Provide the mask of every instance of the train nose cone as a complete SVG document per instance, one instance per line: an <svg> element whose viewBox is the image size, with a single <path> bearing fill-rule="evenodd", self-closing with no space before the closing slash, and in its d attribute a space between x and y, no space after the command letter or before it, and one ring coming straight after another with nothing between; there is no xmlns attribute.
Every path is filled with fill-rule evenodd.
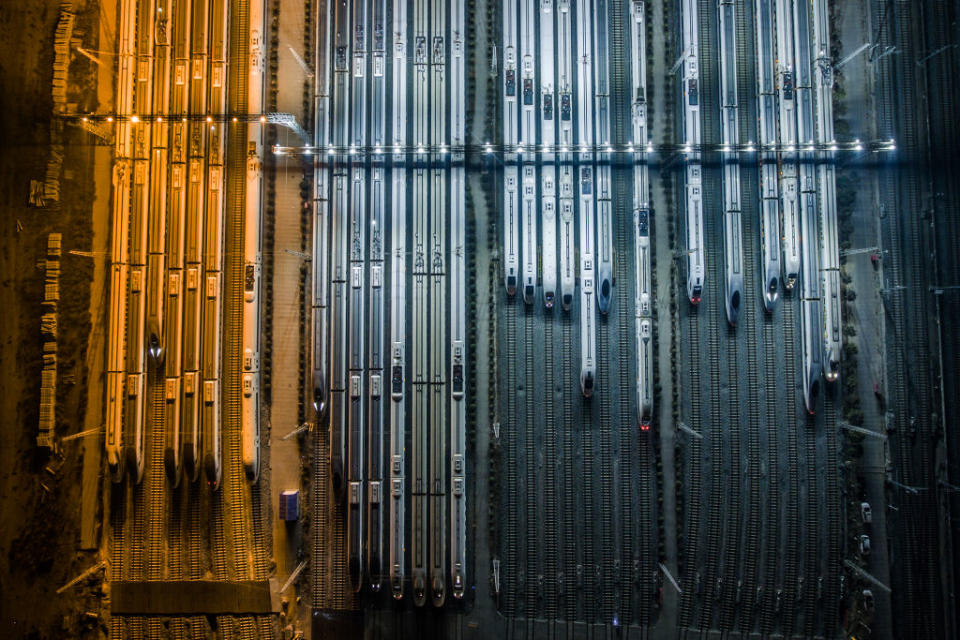
<svg viewBox="0 0 960 640"><path fill-rule="evenodd" d="M525 303L532 304L534 300L534 293L535 289L532 284L528 284L524 286L524 291L523 295Z"/></svg>
<svg viewBox="0 0 960 640"><path fill-rule="evenodd" d="M517 284L516 280L516 276L512 275L508 275L506 278L506 286L507 294L511 296L515 295L516 291Z"/></svg>
<svg viewBox="0 0 960 640"><path fill-rule="evenodd" d="M778 297L778 283L777 278L773 277L769 282L764 295L764 301L765 311L770 314L773 310Z"/></svg>
<svg viewBox="0 0 960 640"><path fill-rule="evenodd" d="M727 312L728 318L728 322L732 327L736 327L737 325L739 314L740 296L739 292L735 292L731 298Z"/></svg>
<svg viewBox="0 0 960 640"><path fill-rule="evenodd" d="M582 392L585 397L589 398L593 394L594 381L592 373L588 373L583 377L582 384Z"/></svg>
<svg viewBox="0 0 960 640"><path fill-rule="evenodd" d="M432 602L435 607L442 607L445 601L445 585L441 576L434 576L431 587L432 595Z"/></svg>
<svg viewBox="0 0 960 640"><path fill-rule="evenodd" d="M414 579L413 591L414 589L414 601L417 606L421 606L425 603L426 587L425 581L423 576L416 576Z"/></svg>
<svg viewBox="0 0 960 640"><path fill-rule="evenodd" d="M598 306L601 313L605 314L608 312L610 304L611 284L609 279L605 278L601 280L600 285L597 291L597 296Z"/></svg>
<svg viewBox="0 0 960 640"><path fill-rule="evenodd" d="M564 294L562 298L562 305L565 310L570 310L572 303L572 294Z"/></svg>
<svg viewBox="0 0 960 640"><path fill-rule="evenodd" d="M402 582L399 578L395 578L392 582L392 588L393 598L396 600L401 600L403 597L403 587Z"/></svg>
<svg viewBox="0 0 960 640"><path fill-rule="evenodd" d="M554 292L544 292L544 301L546 309L552 309L554 305Z"/></svg>
<svg viewBox="0 0 960 640"><path fill-rule="evenodd" d="M155 333L151 333L148 340L148 355L159 365L163 360L163 351L159 336Z"/></svg>
<svg viewBox="0 0 960 640"><path fill-rule="evenodd" d="M462 599L464 594L463 576L458 572L454 576L453 593L454 597L458 599Z"/></svg>

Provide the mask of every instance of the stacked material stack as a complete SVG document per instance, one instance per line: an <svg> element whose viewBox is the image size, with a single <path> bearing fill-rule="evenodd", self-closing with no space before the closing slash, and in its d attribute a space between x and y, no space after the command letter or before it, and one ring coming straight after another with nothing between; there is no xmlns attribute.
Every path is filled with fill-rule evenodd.
<svg viewBox="0 0 960 640"><path fill-rule="evenodd" d="M72 12L72 3L62 3L60 17L55 34L52 91L54 114L62 113L66 105L67 82L70 59L70 44L73 32L75 16Z"/></svg>
<svg viewBox="0 0 960 640"><path fill-rule="evenodd" d="M46 267L44 307L44 313L41 318L41 332L44 339L42 379L39 426L37 438L37 446L52 448L55 422L56 380L57 376L57 306L59 299L59 284L61 245L61 233L51 233L48 238L47 256L45 263Z"/></svg>
<svg viewBox="0 0 960 640"><path fill-rule="evenodd" d="M70 48L73 35L75 16L72 2L61 2L60 15L55 34L52 88L53 111L54 115L62 115L67 109L67 97L68 75L70 63ZM44 181L44 201L59 202L60 192L60 174L63 162L62 121L54 118L51 128L51 150Z"/></svg>

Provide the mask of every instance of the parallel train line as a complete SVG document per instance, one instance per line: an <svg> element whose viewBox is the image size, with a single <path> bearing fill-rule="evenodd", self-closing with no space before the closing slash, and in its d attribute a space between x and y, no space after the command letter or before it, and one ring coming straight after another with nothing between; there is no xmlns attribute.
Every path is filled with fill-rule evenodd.
<svg viewBox="0 0 960 640"><path fill-rule="evenodd" d="M701 376L698 381L708 385L710 401L708 412L711 467L713 488L710 492L706 546L704 591L707 595L702 604L700 629L709 629L713 623L713 607L716 602L724 606L724 591L723 559L725 551L731 550L722 542L726 539L732 513L739 514L739 495L731 487L723 468L725 453L725 434L732 436L732 427L723 419L736 414L732 393L729 400L732 408L729 413L723 410L719 389L721 383L720 368L720 329L717 318L722 312L719 302L722 295L723 269L717 267L722 254L715 241L706 243L706 254L715 258L707 261L707 281L715 283L707 296L706 309L698 309L697 314L706 314L706 335L701 333L697 339L706 340L709 376ZM717 15L713 3L699 3L700 61L715 61L718 55L715 30L711 28ZM712 65L700 64L701 104L709 105L716 103L709 97L716 96L716 84ZM719 123L714 109L706 108L701 111L703 141L718 140ZM715 214L704 215L704 238L717 239ZM707 169L703 171L704 186L716 181L715 171ZM704 189L709 193L717 193L719 189Z"/></svg>
<svg viewBox="0 0 960 640"><path fill-rule="evenodd" d="M518 426L518 435L522 433L519 441L524 452L525 482L524 490L525 510L526 558L520 569L524 578L519 584L525 592L524 614L531 617L538 614L538 604L540 596L536 583L542 575L541 561L544 550L542 544L542 528L537 516L539 510L536 451L540 448L536 445L540 416L535 399L535 389L542 389L536 385L535 378L536 365L534 359L534 348L537 343L534 336L535 313L531 310L524 312L521 320L524 326L523 363L524 370L523 394L524 398L523 419ZM513 361L519 367L520 361Z"/></svg>
<svg viewBox="0 0 960 640"><path fill-rule="evenodd" d="M757 262L756 258L759 208L754 197L741 197L742 209L744 269L743 301L741 314L743 329L746 338L747 388L747 485L749 509L742 541L741 567L736 588L736 600L741 609L738 627L743 632L753 631L756 610L760 604L758 596L759 567L775 571L775 563L762 563L761 531L764 521L761 492L764 479L761 451L761 423L767 427L767 437L776 441L776 430L770 431L773 421L761 418L761 386L757 351L767 345L762 340L762 327L768 324L767 319L758 313L758 307L762 302L754 297L758 291L756 274ZM736 27L737 82L739 96L743 96L738 105L738 124L741 138L756 139L756 105L753 66L744 62L754 59L752 45L754 18L750 9L750 3L742 3L735 9ZM756 194L757 190L754 169L740 166L742 194ZM762 538L769 547L775 549L770 539ZM764 375L764 381L772 380L772 376ZM771 485L768 471L767 486ZM767 410L766 416L774 415Z"/></svg>
<svg viewBox="0 0 960 640"><path fill-rule="evenodd" d="M558 498L558 483L562 482L562 469L558 451L555 404L559 398L555 390L563 384L558 384L554 361L553 318L548 318L543 327L544 357L544 369L545 374L543 388L545 392L544 415L545 461L543 467L543 495L541 500L543 509L543 544L541 548L544 553L543 573L545 577L544 591L545 598L543 615L548 618L556 618L560 615L557 590L558 554L558 510L560 506Z"/></svg>
<svg viewBox="0 0 960 640"><path fill-rule="evenodd" d="M787 446L786 462L789 467L789 489L787 503L785 528L788 536L784 555L785 561L784 576L775 593L774 612L784 609L782 620L784 632L794 629L794 592L797 582L799 556L807 541L798 540L796 545L790 543L790 532L795 531L801 526L800 513L800 466L798 435L801 425L797 417L798 408L796 386L796 345L794 312L798 301L795 297L789 299L785 298L781 300L782 316L782 340L784 351L784 385L786 389L786 401L779 414L786 416Z"/></svg>

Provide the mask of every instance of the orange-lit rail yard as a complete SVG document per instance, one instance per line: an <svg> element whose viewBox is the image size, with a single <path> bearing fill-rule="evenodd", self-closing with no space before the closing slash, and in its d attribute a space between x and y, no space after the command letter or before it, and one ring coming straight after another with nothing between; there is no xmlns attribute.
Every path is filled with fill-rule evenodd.
<svg viewBox="0 0 960 640"><path fill-rule="evenodd" d="M0 191L2 202L0 397L0 635L4 638L199 638L301 640L331 638L812 638L956 638L960 452L960 193L956 188L960 0L501 0L29 0L0 9Z"/></svg>

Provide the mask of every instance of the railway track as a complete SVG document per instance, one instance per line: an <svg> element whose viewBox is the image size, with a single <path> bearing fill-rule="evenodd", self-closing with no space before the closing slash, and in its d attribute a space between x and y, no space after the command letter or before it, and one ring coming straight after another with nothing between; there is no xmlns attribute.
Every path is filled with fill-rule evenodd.
<svg viewBox="0 0 960 640"><path fill-rule="evenodd" d="M578 491L575 484L574 473L574 412L566 409L563 413L562 459L558 466L563 476L563 490L562 494L564 535L564 539L568 541L576 540L577 528L574 521L577 513L576 507ZM577 546L569 543L564 545L562 570L558 578L558 587L559 597L567 621L576 619L578 597L574 595ZM573 388L575 379L572 353L579 353L579 340L573 337L573 309L562 320L562 350L560 384L561 393L568 389ZM573 346L576 340L577 347Z"/></svg>
<svg viewBox="0 0 960 640"><path fill-rule="evenodd" d="M740 446L741 434L741 426L746 422L749 428L749 417L745 421L740 409L739 372L739 353L737 336L727 331L728 338L726 352L729 401L729 417L727 421L728 444L726 449L729 457L730 467L727 497L728 514L723 546L724 554L721 577L723 581L719 619L719 628L723 630L733 629L736 600L736 590L741 574L740 564L742 547L741 542L741 497L743 483L741 476L742 467ZM742 321L739 331L744 332L748 330Z"/></svg>
<svg viewBox="0 0 960 640"><path fill-rule="evenodd" d="M831 637L836 634L839 624L839 583L842 570L841 557L844 542L847 538L845 524L846 520L839 486L840 468L838 457L839 450L837 416L837 407L835 399L830 399L824 410L824 428L826 433L825 480L825 500L829 513L827 530L826 577L826 600L820 600L819 584L811 584L807 597L820 603L823 619L821 626L825 635Z"/></svg>
<svg viewBox="0 0 960 640"><path fill-rule="evenodd" d="M592 579L598 566L597 557L597 541L594 528L597 517L595 501L595 485L593 406L592 399L585 399L580 402L581 412L580 426L581 432L582 472L582 519L578 517L578 521L583 524L583 535L577 538L584 541L582 548L582 557L577 567L578 598L581 602L580 619L592 622L597 618L597 593L603 596L606 592L598 592L593 588Z"/></svg>
<svg viewBox="0 0 960 640"><path fill-rule="evenodd" d="M908 391L904 402L897 416L901 467L906 485L929 487L933 484L933 464L929 370L929 339L925 293L927 252L922 229L927 223L914 214L925 207L917 169L908 167L901 175L899 190L901 207L898 212L900 221L905 227L905 237L898 237L896 247L904 270L898 283L909 287L894 296L898 323L906 331L894 335L903 336L905 353L915 352L914 360L900 363L900 369L911 372L902 389ZM937 512L934 491L905 499L906 513L902 513L908 533L902 539L909 550L906 555L915 571L908 570L918 581L902 600L907 611L906 622L913 627L906 632L917 637L933 637L938 635L938 617L935 612L939 591L939 572L919 568L938 566L937 550L938 546L937 523L931 515ZM923 144L919 135L917 118L912 117L922 103L917 96L915 36L922 27L914 31L917 7L911 4L897 4L896 11L897 43L901 54L895 62L901 100L898 141L918 163L922 156ZM897 302L907 306L906 312Z"/></svg>
<svg viewBox="0 0 960 640"><path fill-rule="evenodd" d="M504 614L508 616L517 615L517 584L522 578L520 560L518 553L519 524L517 515L518 507L516 496L519 490L517 468L518 462L518 418L516 369L518 365L517 352L517 302L507 300L505 306L506 323L500 343L504 346L501 363L505 369L503 396L506 406L502 415L501 438L505 440L505 491L506 523L502 554L505 563L501 575L505 590L504 596L501 600Z"/></svg>
<svg viewBox="0 0 960 640"><path fill-rule="evenodd" d="M540 501L543 511L543 542L541 549L545 550L543 566L544 582L544 617L551 619L560 616L557 589L558 556L554 550L558 549L558 503L557 486L562 480L562 469L557 444L556 416L555 405L559 396L555 390L563 386L556 381L553 333L554 318L548 318L544 325L544 364L545 380L542 388L546 391L544 407L544 442L545 460L543 467L543 491Z"/></svg>
<svg viewBox="0 0 960 640"><path fill-rule="evenodd" d="M776 563L765 562L763 543L776 552L776 538L761 537L764 521L761 487L766 479L770 494L770 469L777 469L769 460L763 465L761 427L767 426L768 452L776 449L776 431L770 432L771 419L761 417L762 387L758 350L765 351L772 346L764 339L763 332L768 320L759 310L762 301L756 298L761 290L757 277L757 258L759 232L757 199L758 187L755 166L740 166L744 265L743 304L740 329L745 335L747 402L747 494L748 514L740 541L742 551L736 591L736 602L740 611L737 622L739 630L746 633L755 630L761 576L771 569L775 572ZM738 117L740 139L754 140L758 139L756 119L756 87L754 66L745 62L755 59L754 48L755 23L751 3L740 3L735 10L737 51ZM775 415L776 407L768 401L765 416ZM773 376L764 375L764 382L772 380ZM768 446L771 437L774 447Z"/></svg>
<svg viewBox="0 0 960 640"><path fill-rule="evenodd" d="M619 536L622 546L614 561L619 593L614 613L623 624L629 624L637 620L637 613L634 609L635 593L640 578L637 539L648 541L651 528L649 503L650 461L646 455L648 447L638 448L636 412L636 359L632 357L629 346L636 342L631 330L634 320L628 266L634 264L632 225L626 221L633 220L626 203L632 202L631 178L623 167L613 170L614 180L614 230L615 246L614 275L616 286L614 309L617 315L619 362L615 365L619 381L618 460L617 464ZM642 558L644 565L649 565L650 547L643 543ZM638 511L631 496L635 490L640 493L642 506ZM614 47L622 47L614 35ZM639 470L644 478L636 483Z"/></svg>
<svg viewBox="0 0 960 640"><path fill-rule="evenodd" d="M525 561L521 565L521 574L525 579L520 580L520 587L525 593L525 605L524 612L529 618L538 614L541 595L539 583L542 576L542 556L543 552L541 523L538 513L541 502L538 498L537 452L539 448L537 437L540 413L537 409L533 390L544 388L536 384L534 353L534 348L537 343L534 334L535 314L533 309L525 309L522 317L524 337L523 351L524 373L522 394L524 399L523 420L517 420L514 413L514 423L519 437L518 446L524 453L525 482L523 491L526 515L525 522L526 554Z"/></svg>
<svg viewBox="0 0 960 640"><path fill-rule="evenodd" d="M782 315L781 328L782 332L784 384L786 390L784 403L780 409L780 415L785 416L785 426L787 433L786 463L789 469L789 486L786 509L785 539L781 533L781 539L785 541L783 581L778 585L774 597L774 612L782 612L781 620L783 630L788 633L794 629L795 615L794 607L795 601L794 589L797 583L799 556L810 540L798 540L796 545L790 543L790 532L796 532L801 525L800 514L800 466L798 433L801 426L797 417L796 379L797 375L796 355L797 345L796 340L795 307L798 299L784 297L781 302ZM780 370L775 368L770 371Z"/></svg>
<svg viewBox="0 0 960 640"><path fill-rule="evenodd" d="M702 565L698 561L698 551L702 518L701 507L703 459L701 449L701 439L686 435L687 467L685 475L687 479L683 501L684 507L682 540L685 551L682 568L684 579L677 624L681 628L692 627L695 607L698 600L701 583L700 569ZM703 408L699 378L693 373L701 364L699 333L699 317L693 313L688 313L686 325L686 339L681 341L687 345L688 358L684 359L685 367L685 391L689 401L682 405L688 408L686 418L687 425L694 433L703 434L701 417Z"/></svg>
<svg viewBox="0 0 960 640"><path fill-rule="evenodd" d="M164 522L168 521L168 509L169 503L165 476L163 472L163 448L166 441L164 433L164 390L163 379L156 367L152 367L148 379L149 424L154 436L146 439L146 461L148 465L143 486L146 496L148 543L146 550L147 560L146 580L158 580L165 577L163 563L168 537Z"/></svg>
<svg viewBox="0 0 960 640"><path fill-rule="evenodd" d="M933 176L934 193L942 194L934 203L932 235L935 254L933 273L935 283L960 282L960 262L954 257L960 254L960 220L957 215L959 195L952 176L956 174L957 161L952 152L957 137L952 132L957 116L958 89L955 78L960 61L955 51L950 55L940 55L925 62L927 93L937 92L937 100L929 99L930 123L927 139L930 164L938 169ZM942 377L934 377L934 393L939 392L943 416L957 416L960 410L956 396L948 391L960 387L957 370L947 364L960 361L957 319L960 315L960 299L937 297L935 304L940 325L936 332L939 351L940 366L933 369ZM947 21L942 16L951 14L951 3L942 0L932 7L922 7L929 36L925 43L925 51L934 51L953 44ZM946 527L953 569L948 588L956 589L958 528L953 522L958 510L958 498L954 495L944 498L940 516L950 520L951 524ZM944 635L957 634L956 607L948 604L944 607ZM947 428L943 437L948 451L957 452L957 437ZM944 479L953 484L958 479L955 469L949 468ZM956 20L959 11L954 4L951 15ZM931 424L933 430L939 425Z"/></svg>
<svg viewBox="0 0 960 640"><path fill-rule="evenodd" d="M803 570L796 585L795 600L802 600L803 620L803 632L808 635L812 635L817 627L817 615L818 607L815 588L816 582L821 573L819 565L822 548L824 525L830 523L835 517L829 505L820 500L823 477L836 473L837 469L831 469L824 463L823 467L818 466L818 455L816 437L816 418L808 417L800 425L805 441L806 503L803 525L805 541ZM825 410L833 403L825 396L823 405Z"/></svg>
<svg viewBox="0 0 960 640"><path fill-rule="evenodd" d="M223 406L222 426L224 489L231 538L234 542L232 563L238 568L237 577L252 578L250 568L250 494L242 464L241 443L241 409L239 373L242 369L242 322L243 245L243 232L247 198L234 195L226 210L224 271L223 356L222 376L225 399ZM249 0L230 3L230 61L230 102L233 113L245 109L248 103L248 67L246 63L249 27ZM227 160L228 164L227 187L231 194L245 194L246 178L246 125L232 128L228 141Z"/></svg>
<svg viewBox="0 0 960 640"><path fill-rule="evenodd" d="M739 515L739 496L724 471L725 450L733 441L727 441L733 430L728 417L736 415L734 395L729 396L730 412L724 411L720 391L722 385L720 364L721 332L717 319L723 311L719 301L723 298L725 272L722 266L723 247L717 241L717 217L710 203L714 194L720 193L718 173L715 167L704 167L703 172L705 213L703 223L706 253L707 291L705 309L698 309L696 313L705 315L705 332L693 338L705 341L707 349L707 376L699 379L708 385L709 404L706 413L709 435L712 489L709 496L708 519L706 544L704 593L699 628L709 630L714 623L714 604L718 605L721 623L725 609L725 557L730 550L725 544L731 523ZM703 132L702 142L709 143L720 139L717 113L719 101L716 62L719 55L716 6L711 3L698 3L700 38L700 78L703 109L701 113Z"/></svg>
<svg viewBox="0 0 960 640"><path fill-rule="evenodd" d="M761 487L764 477L761 455L760 374L756 351L767 345L761 338L761 323L765 322L758 312L760 301L753 298L759 290L756 285L756 263L755 258L756 241L744 243L744 279L745 303L742 313L742 328L749 337L746 347L747 372L746 381L748 392L747 419L748 434L747 443L748 456L747 479L749 512L743 544L742 564L737 587L737 600L742 612L739 618L739 629L745 633L753 630L759 567L762 554L760 537L763 519L761 496ZM757 238L756 208L747 204L744 213L744 238ZM747 177L748 172L741 171L746 193L756 193L755 181ZM765 541L769 546L776 547L775 539Z"/></svg>
<svg viewBox="0 0 960 640"><path fill-rule="evenodd" d="M759 626L761 633L769 634L775 627L775 594L778 589L785 571L782 561L790 552L780 553L781 527L779 476L781 462L780 458L779 425L778 376L771 374L777 371L779 363L776 351L777 340L774 333L774 318L760 318L762 342L755 347L763 350L764 368L764 402L767 445L767 495L766 524L764 535L766 550L763 574L765 578L762 585L758 584L755 603L760 607ZM754 254L752 250L745 255L751 261ZM788 301L784 300L779 307L785 307Z"/></svg>
<svg viewBox="0 0 960 640"><path fill-rule="evenodd" d="M921 304L923 299L901 288L916 282L910 264L913 254L922 253L915 231L916 212L921 205L915 167L909 161L905 166L887 169L879 181L880 200L886 208L882 220L884 245L891 249L890 258L883 263L886 290L882 292L887 323L886 373L889 405L893 428L889 443L895 472L894 479L905 485L918 486L926 469L918 471L917 458L924 456L914 444L920 440L914 430L913 417L918 415L916 398L926 393L922 373L907 357L911 336L920 344L926 339L913 333L924 329L910 325L903 306ZM896 139L899 147L914 164L920 157L914 114L917 110L911 25L911 5L891 5L877 1L872 8L873 27L880 35L880 46L897 45L899 54L878 59L878 77L889 79L879 84L879 106L876 123L878 134ZM918 548L929 547L932 543L924 522L930 512L922 496L912 496L899 489L892 489L899 509L896 519L891 519L891 553L898 553L903 560L899 567L892 566L892 579L902 586L893 604L894 634L906 637L934 637L933 610L923 611L927 585L917 584ZM933 572L928 572L929 580L934 580Z"/></svg>
<svg viewBox="0 0 960 640"><path fill-rule="evenodd" d="M631 356L630 345L636 342L632 329L634 317L628 266L635 264L631 212L626 203L633 202L632 183L632 169L616 166L610 170L613 174L614 278L616 289L614 309L618 324L618 362L615 369L619 374L618 462L617 466L619 535L621 548L614 560L614 569L618 585L614 613L621 624L648 623L648 602L640 601L640 610L636 611L637 591L643 592L652 567L650 541L652 532L650 501L651 475L647 466L655 461L649 456L649 441L636 436L636 359ZM627 51L629 34L625 32L630 7L621 0L610 0L609 42L611 46L609 87L612 96L629 96ZM627 100L612 100L611 117L612 141L618 144L626 143L632 129L632 114ZM634 493L640 493L639 506L634 499Z"/></svg>
<svg viewBox="0 0 960 640"><path fill-rule="evenodd" d="M712 489L709 496L708 521L706 544L704 593L706 594L701 611L700 629L711 629L714 601L722 602L723 576L717 574L720 568L722 544L728 522L728 512L723 505L733 506L732 492L724 481L723 462L725 455L723 412L718 409L722 406L719 390L720 378L720 329L716 318L722 313L718 303L718 291L714 287L706 303L706 309L697 310L706 316L705 328L706 334L701 333L699 339L704 339L707 347L707 369L710 375L699 379L709 386L709 406L705 413L710 429L705 436L709 438L712 480ZM706 237L713 237L716 232L713 216L705 216L704 227ZM707 267L708 281L715 283L721 282L717 269ZM709 251L710 255L717 256L716 251Z"/></svg>

